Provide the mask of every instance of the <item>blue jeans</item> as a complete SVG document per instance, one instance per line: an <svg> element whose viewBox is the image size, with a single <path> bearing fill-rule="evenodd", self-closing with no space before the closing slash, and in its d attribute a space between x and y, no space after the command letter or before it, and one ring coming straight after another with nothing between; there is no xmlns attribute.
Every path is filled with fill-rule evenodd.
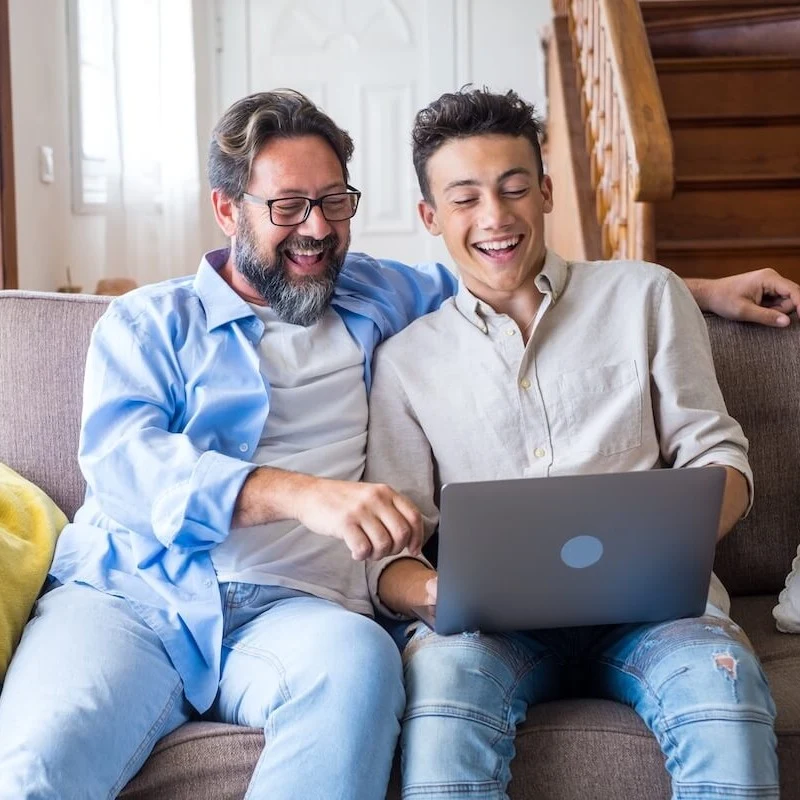
<svg viewBox="0 0 800 800"><path fill-rule="evenodd" d="M658 624L563 629L499 635L469 634L439 637L422 624L404 649L407 705L401 736L403 799L506 798L516 730L530 705L569 695L604 697L627 704L637 712L658 739L671 777L673 799L690 800L698 798L778 798L778 769L774 728L775 709L764 674L743 631L725 616L707 616Z"/></svg>
<svg viewBox="0 0 800 800"><path fill-rule="evenodd" d="M219 694L205 718L263 728L267 740L246 796L251 799L366 800L385 797L405 699L400 655L390 636L373 621L327 601L278 587L226 584L221 586L225 625ZM114 798L138 771L158 740L194 716L183 694L182 684L158 637L124 601L77 583L56 587L40 599L9 670L0 697L0 799L74 800Z"/></svg>

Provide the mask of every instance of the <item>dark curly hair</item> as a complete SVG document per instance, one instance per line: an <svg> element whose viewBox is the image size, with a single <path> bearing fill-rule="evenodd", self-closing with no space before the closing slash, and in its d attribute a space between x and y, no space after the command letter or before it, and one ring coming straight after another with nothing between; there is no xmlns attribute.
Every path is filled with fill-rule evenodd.
<svg viewBox="0 0 800 800"><path fill-rule="evenodd" d="M432 203L427 172L427 164L432 155L449 140L489 134L502 134L516 137L521 136L529 140L534 149L538 165L538 175L540 182L544 174L540 143L543 127L533 105L524 101L512 89L504 94L492 93L485 87L481 89L466 87L455 93L445 93L417 113L412 131L413 160L421 192L426 201Z"/></svg>

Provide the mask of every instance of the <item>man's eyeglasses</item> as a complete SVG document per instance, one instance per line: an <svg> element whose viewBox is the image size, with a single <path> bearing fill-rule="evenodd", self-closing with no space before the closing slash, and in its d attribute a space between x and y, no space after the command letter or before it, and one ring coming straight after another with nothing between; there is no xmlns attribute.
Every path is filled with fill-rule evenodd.
<svg viewBox="0 0 800 800"><path fill-rule="evenodd" d="M308 217L315 206L319 206L325 219L330 222L341 221L352 218L356 213L361 195L360 191L347 184L347 191L329 194L315 199L300 196L275 199L266 199L245 192L242 197L249 202L258 205L266 206L269 210L270 220L274 225L288 227L302 224Z"/></svg>

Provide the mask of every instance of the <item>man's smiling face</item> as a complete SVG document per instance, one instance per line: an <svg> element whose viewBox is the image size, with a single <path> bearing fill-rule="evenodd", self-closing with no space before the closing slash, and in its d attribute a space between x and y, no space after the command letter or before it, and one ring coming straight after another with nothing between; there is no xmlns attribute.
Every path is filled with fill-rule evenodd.
<svg viewBox="0 0 800 800"><path fill-rule="evenodd" d="M268 207L242 201L239 208L233 245L236 269L253 289L285 320L297 324L308 325L318 321L330 302L334 283L343 264L350 238L350 220L331 222L325 219L320 208L315 207L303 223L287 227L272 224ZM335 151L319 136L302 136L293 138L278 138L266 143L253 162L248 193L269 200L299 196L314 199L329 194L346 191L345 177Z"/></svg>
<svg viewBox="0 0 800 800"><path fill-rule="evenodd" d="M421 201L419 211L426 228L434 235L442 235L468 289L491 305L500 305L518 290L529 285L542 266L545 258L544 215L552 210L552 184L548 175L539 181L539 166L533 146L526 138L501 134L489 134L450 139L428 159L427 172L432 202Z"/></svg>

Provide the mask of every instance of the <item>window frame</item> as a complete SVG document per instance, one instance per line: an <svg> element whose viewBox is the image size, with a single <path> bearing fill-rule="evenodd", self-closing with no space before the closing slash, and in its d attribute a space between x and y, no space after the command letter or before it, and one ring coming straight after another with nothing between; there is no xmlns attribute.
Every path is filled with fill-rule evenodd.
<svg viewBox="0 0 800 800"><path fill-rule="evenodd" d="M68 92L70 128L71 199L73 213L82 215L103 214L107 205L106 164L105 159L86 157L83 152L82 100L79 7L80 0L66 0L67 8Z"/></svg>

